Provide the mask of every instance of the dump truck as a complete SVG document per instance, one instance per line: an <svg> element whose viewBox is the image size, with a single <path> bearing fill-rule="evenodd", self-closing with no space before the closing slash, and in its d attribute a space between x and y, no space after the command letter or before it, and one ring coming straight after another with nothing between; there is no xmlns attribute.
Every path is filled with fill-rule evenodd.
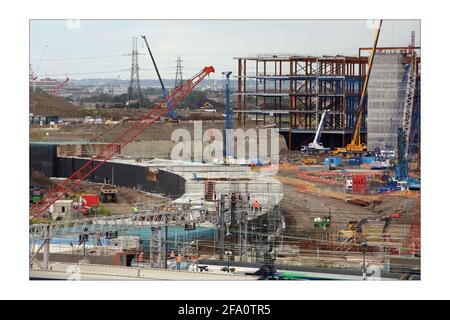
<svg viewBox="0 0 450 320"><path fill-rule="evenodd" d="M110 202L117 203L117 193L118 191L116 186L108 184L105 184L101 186L100 191L100 201L104 203Z"/></svg>

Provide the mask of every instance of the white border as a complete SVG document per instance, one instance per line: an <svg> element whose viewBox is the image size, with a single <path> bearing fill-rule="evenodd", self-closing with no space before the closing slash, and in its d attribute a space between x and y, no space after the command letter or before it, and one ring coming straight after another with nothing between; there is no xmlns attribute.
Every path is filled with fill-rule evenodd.
<svg viewBox="0 0 450 320"><path fill-rule="evenodd" d="M445 270L449 263L446 235L450 226L448 217L450 213L447 206L448 160L448 143L443 130L448 129L448 100L445 94L449 89L444 78L449 75L448 64L445 60L449 52L447 18L448 10L441 1L426 2L413 0L403 2L380 0L373 2L324 0L320 2L279 1L190 1L172 0L168 2L160 1L75 1L62 3L48 0L35 1L13 1L1 14L1 66L2 118L1 126L3 140L1 162L1 229L0 298L28 298L65 299L74 298L193 299L257 299L376 298L380 299L409 298L449 298L448 277ZM304 18L367 18L371 17L389 19L422 19L422 131L422 201L423 255L422 268L423 280L419 282L343 282L248 282L244 283L178 282L69 282L28 282L28 258L27 208L28 157L28 19L37 18L185 18L219 19L230 18L290 18L295 19Z"/></svg>

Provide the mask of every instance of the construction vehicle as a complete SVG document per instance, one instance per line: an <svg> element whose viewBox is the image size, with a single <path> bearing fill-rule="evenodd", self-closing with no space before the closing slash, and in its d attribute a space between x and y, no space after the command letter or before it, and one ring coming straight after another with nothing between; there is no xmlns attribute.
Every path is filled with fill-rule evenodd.
<svg viewBox="0 0 450 320"><path fill-rule="evenodd" d="M316 132L313 142L309 143L307 146L303 146L301 150L301 152L309 154L314 153L326 153L330 151L332 149L324 147L321 142L320 144L320 139L321 133L323 129L325 120L327 113L331 111L329 109L325 110L323 114Z"/></svg>
<svg viewBox="0 0 450 320"><path fill-rule="evenodd" d="M348 243L352 241L359 242L364 235L363 228L367 223L385 222L381 233L382 235L386 234L389 229L392 219L400 219L400 213L395 213L388 216L383 216L371 217L363 218L358 221L349 221L346 230L339 230L338 235L338 242L344 242Z"/></svg>
<svg viewBox="0 0 450 320"><path fill-rule="evenodd" d="M324 230L328 229L331 225L331 215L329 215L327 216L314 218L314 228L318 229L322 229Z"/></svg>
<svg viewBox="0 0 450 320"><path fill-rule="evenodd" d="M395 164L395 171L394 176L388 175L385 176L386 184L378 189L378 192L382 193L384 192L404 190L420 190L421 186L420 180L409 176L409 164L405 139L405 133L403 128L398 128L398 143L397 160Z"/></svg>
<svg viewBox="0 0 450 320"><path fill-rule="evenodd" d="M366 75L358 109L358 115L354 130L352 139L350 143L346 147L336 148L333 152L334 154L346 156L364 155L367 151L367 145L364 143L362 143L361 134L361 128L363 116L365 108L365 101L368 83L370 76L376 51L378 41L382 24L382 20L380 20L379 25L377 29L374 44L371 53L369 61L368 70Z"/></svg>
<svg viewBox="0 0 450 320"><path fill-rule="evenodd" d="M135 122L126 130L97 154L89 160L80 168L74 172L63 182L49 192L37 203L30 208L30 222L41 215L55 202L61 198L66 194L74 190L80 183L84 179L88 177L116 154L121 149L133 141L147 128L156 122L172 108L180 102L208 75L216 70L212 66L208 66L178 87L173 90L166 99L142 116L139 120Z"/></svg>
<svg viewBox="0 0 450 320"><path fill-rule="evenodd" d="M409 166L407 148L406 140L406 136L403 128L398 128L398 154L397 163L395 169L395 179L398 183L398 185L409 190L420 190L420 180L413 178L409 176Z"/></svg>
<svg viewBox="0 0 450 320"><path fill-rule="evenodd" d="M215 107L208 101L207 101L199 108L202 109L212 109Z"/></svg>
<svg viewBox="0 0 450 320"><path fill-rule="evenodd" d="M117 203L117 195L118 191L116 187L110 184L105 184L101 186L100 191L100 201L104 203L110 202Z"/></svg>
<svg viewBox="0 0 450 320"><path fill-rule="evenodd" d="M313 158L304 158L302 161L303 164L306 165L313 165L317 164L317 160Z"/></svg>

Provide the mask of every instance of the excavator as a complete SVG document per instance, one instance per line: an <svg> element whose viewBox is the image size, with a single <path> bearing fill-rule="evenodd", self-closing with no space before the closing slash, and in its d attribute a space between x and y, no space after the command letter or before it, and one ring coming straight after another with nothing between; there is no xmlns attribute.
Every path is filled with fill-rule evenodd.
<svg viewBox="0 0 450 320"><path fill-rule="evenodd" d="M368 70L366 75L358 109L358 115L352 139L350 143L345 147L336 148L332 153L336 155L341 155L345 157L352 156L360 156L364 155L367 151L367 145L364 143L362 143L361 136L361 125L365 107L364 106L367 88L373 64L375 54L382 24L382 20L380 20L376 33L374 44L371 53L369 61Z"/></svg>
<svg viewBox="0 0 450 320"><path fill-rule="evenodd" d="M322 132L324 126L324 122L328 112L330 112L329 108L328 110L325 110L320 121L317 131L314 138L313 142L308 144L307 146L303 146L301 150L301 152L308 154L315 153L326 153L330 151L330 148L328 148L324 147L320 141L321 132Z"/></svg>
<svg viewBox="0 0 450 320"><path fill-rule="evenodd" d="M365 224L369 223L380 222L385 222L381 234L384 235L389 229L392 219L399 219L401 214L396 213L386 216L380 216L363 218L358 221L350 221L348 224L348 229L344 230L340 230L338 233L338 242L349 242L355 240L358 242L363 234L363 228Z"/></svg>

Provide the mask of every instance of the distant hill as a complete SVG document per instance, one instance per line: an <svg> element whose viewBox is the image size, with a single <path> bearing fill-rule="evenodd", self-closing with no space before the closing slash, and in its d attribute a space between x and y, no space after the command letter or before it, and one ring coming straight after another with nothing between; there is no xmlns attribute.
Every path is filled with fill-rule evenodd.
<svg viewBox="0 0 450 320"><path fill-rule="evenodd" d="M149 109L124 109L110 108L90 109L77 106L60 97L54 96L40 90L33 92L30 89L30 103L29 107L30 113L37 115L51 116L68 117L74 117L97 116L119 120L123 117L134 117L141 116L146 113Z"/></svg>
<svg viewBox="0 0 450 320"><path fill-rule="evenodd" d="M30 89L30 113L37 115L51 116L53 115L63 117L81 117L92 114L92 110L87 110L76 106L62 98L55 96L49 94L40 90L33 92Z"/></svg>

